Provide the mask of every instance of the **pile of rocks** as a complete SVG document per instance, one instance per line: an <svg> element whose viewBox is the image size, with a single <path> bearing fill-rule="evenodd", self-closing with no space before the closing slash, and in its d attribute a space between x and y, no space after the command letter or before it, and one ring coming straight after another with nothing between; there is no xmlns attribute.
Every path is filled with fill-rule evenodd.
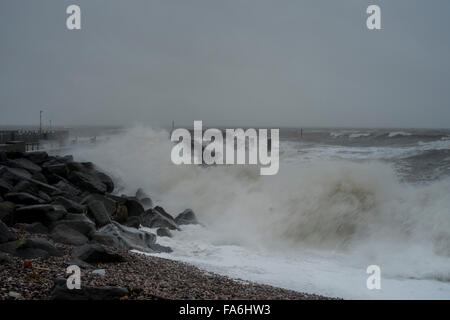
<svg viewBox="0 0 450 320"><path fill-rule="evenodd" d="M121 258L113 257L103 246L126 250L137 250L149 253L171 252L170 248L156 244L157 236L171 236L170 230L179 230L180 225L185 224L198 223L194 213L189 208L174 218L159 206L153 207L152 199L140 189L132 196L114 194L114 183L108 175L100 171L91 162L75 162L72 156L50 156L45 152L36 152L26 153L1 151L0 156L0 264L6 264L11 261L11 256L30 259L61 256L61 252L55 247L54 242L74 246L71 264L76 264L84 268L89 268L92 261L111 262L119 262ZM35 237L19 238L9 229L17 225L24 226L25 231L30 234L44 234L48 237ZM156 234L139 230L140 226L158 228Z"/></svg>

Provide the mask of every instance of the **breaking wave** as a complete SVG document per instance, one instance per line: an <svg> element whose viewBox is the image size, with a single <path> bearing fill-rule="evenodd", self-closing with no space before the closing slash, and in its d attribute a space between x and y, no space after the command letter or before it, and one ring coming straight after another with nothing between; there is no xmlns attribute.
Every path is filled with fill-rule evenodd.
<svg viewBox="0 0 450 320"><path fill-rule="evenodd" d="M389 138L401 136L409 136L413 135L411 133L399 131L400 132L390 132L388 135Z"/></svg>
<svg viewBox="0 0 450 320"><path fill-rule="evenodd" d="M281 162L278 175L268 177L260 176L258 166L174 166L170 160L171 145L166 131L157 131L143 127L137 127L94 147L74 149L73 154L78 158L92 161L111 173L122 188L119 192L134 192L140 186L153 196L154 203L160 203L173 215L190 206L206 226L215 232L214 243L280 250L292 250L301 252L302 248L311 248L350 255L357 261L386 265L388 272L397 276L415 278L430 278L449 281L450 277L450 180L446 179L419 186L400 182L393 168L384 163L369 161L358 163L347 161L318 161L298 164Z"/></svg>

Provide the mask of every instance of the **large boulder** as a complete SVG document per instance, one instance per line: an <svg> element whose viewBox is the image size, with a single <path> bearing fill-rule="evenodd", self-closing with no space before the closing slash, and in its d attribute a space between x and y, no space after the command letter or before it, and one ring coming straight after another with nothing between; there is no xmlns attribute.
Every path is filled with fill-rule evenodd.
<svg viewBox="0 0 450 320"><path fill-rule="evenodd" d="M59 278L54 281L54 286L51 291L50 298L52 300L118 300L129 295L129 290L123 287L103 286L104 287L87 286L81 285L81 289L74 289L70 290L67 286L67 280L64 278Z"/></svg>
<svg viewBox="0 0 450 320"><path fill-rule="evenodd" d="M11 241L16 240L16 237L2 221L0 221L0 243L3 243Z"/></svg>
<svg viewBox="0 0 450 320"><path fill-rule="evenodd" d="M158 228L156 232L157 236L162 237L167 237L171 238L172 236L171 232L166 228Z"/></svg>
<svg viewBox="0 0 450 320"><path fill-rule="evenodd" d="M5 166L0 166L0 177L6 181L10 184L14 185L15 184L21 180L26 179L30 179L32 178L32 174L26 170L21 168L13 168Z"/></svg>
<svg viewBox="0 0 450 320"><path fill-rule="evenodd" d="M28 191L31 193L33 193L37 191L35 187L34 189L33 186L28 180L21 180L15 185L11 191L16 193L19 192L24 192Z"/></svg>
<svg viewBox="0 0 450 320"><path fill-rule="evenodd" d="M48 181L46 177L41 172L37 172L32 175L31 179L34 180L41 182L45 184L48 184Z"/></svg>
<svg viewBox="0 0 450 320"><path fill-rule="evenodd" d="M4 222L4 223L8 225L12 225L14 223L13 218L14 220L14 213L15 207L14 203L5 201L1 202L0 203L0 220Z"/></svg>
<svg viewBox="0 0 450 320"><path fill-rule="evenodd" d="M146 227L151 228L167 228L173 230L179 230L179 228L173 217L169 214L162 208L162 207L158 206L153 209L148 209L145 213L141 218L141 224Z"/></svg>
<svg viewBox="0 0 450 320"><path fill-rule="evenodd" d="M54 164L44 164L43 167L44 170L49 173L63 177L66 177L68 173L68 171L67 167L65 163L56 163Z"/></svg>
<svg viewBox="0 0 450 320"><path fill-rule="evenodd" d="M78 162L70 161L66 163L66 165L69 171L85 171L85 166L82 166L84 165Z"/></svg>
<svg viewBox="0 0 450 320"><path fill-rule="evenodd" d="M74 186L66 180L61 178L54 186L55 187L62 191L64 193L71 196L77 196L81 194L81 190L80 190Z"/></svg>
<svg viewBox="0 0 450 320"><path fill-rule="evenodd" d="M125 205L127 208L128 215L129 217L134 216L140 216L144 214L145 212L144 208L137 198L129 197L125 203Z"/></svg>
<svg viewBox="0 0 450 320"><path fill-rule="evenodd" d="M127 197L125 195L121 196L114 195L110 194L109 193L107 197L112 200L116 202L116 203L121 205L125 205L126 201L127 201Z"/></svg>
<svg viewBox="0 0 450 320"><path fill-rule="evenodd" d="M25 159L26 158L35 164L40 165L48 160L49 157L47 152L43 151L37 151L35 152L28 152L24 154Z"/></svg>
<svg viewBox="0 0 450 320"><path fill-rule="evenodd" d="M140 226L140 217L134 216L130 217L128 217L128 219L123 223L122 224L126 226L138 229Z"/></svg>
<svg viewBox="0 0 450 320"><path fill-rule="evenodd" d="M124 262L127 260L119 254L112 252L108 250L102 245L93 243L95 244L85 244L74 249L72 255L72 259L76 260L80 260L90 264L95 263L111 263Z"/></svg>
<svg viewBox="0 0 450 320"><path fill-rule="evenodd" d="M45 205L34 205L21 207L15 210L13 217L14 223L29 223L40 222L47 226L54 222L59 220L63 218L66 214L66 210L62 207L57 205L43 204Z"/></svg>
<svg viewBox="0 0 450 320"><path fill-rule="evenodd" d="M8 253L12 255L20 257L26 259L32 259L42 257L57 256L61 256L61 252L50 242L48 240L35 238L28 238L5 243L0 245L0 251Z"/></svg>
<svg viewBox="0 0 450 320"><path fill-rule="evenodd" d="M11 192L4 195L4 199L11 202L18 204L30 205L39 204L44 204L45 202L44 200L40 198L25 192Z"/></svg>
<svg viewBox="0 0 450 320"><path fill-rule="evenodd" d="M199 224L194 212L190 209L186 209L175 218L175 222L179 225L195 224Z"/></svg>
<svg viewBox="0 0 450 320"><path fill-rule="evenodd" d="M2 178L0 178L0 195L3 195L12 191L13 187L8 181Z"/></svg>
<svg viewBox="0 0 450 320"><path fill-rule="evenodd" d="M90 194L82 199L81 204L87 204L91 202L92 201L99 201L103 203L107 212L108 216L112 217L116 211L117 204L115 200L111 199L110 195L108 197L98 194L93 193L95 194Z"/></svg>
<svg viewBox="0 0 450 320"><path fill-rule="evenodd" d="M95 172L76 171L72 171L68 176L68 180L80 188L91 192L103 194L107 193L107 187L95 174Z"/></svg>
<svg viewBox="0 0 450 320"><path fill-rule="evenodd" d="M50 237L56 242L62 243L70 245L82 245L88 242L89 239L84 235L76 230L73 229L64 224L58 224L52 231Z"/></svg>
<svg viewBox="0 0 450 320"><path fill-rule="evenodd" d="M156 243L156 237L154 234L128 227L122 225L114 221L113 222L99 229L93 236L92 240L106 245L126 250L137 250L150 253L161 252L171 252L170 248L161 246Z"/></svg>
<svg viewBox="0 0 450 320"><path fill-rule="evenodd" d="M2 150L0 150L0 162L6 162L8 158L6 152Z"/></svg>
<svg viewBox="0 0 450 320"><path fill-rule="evenodd" d="M57 196L54 200L53 203L62 205L68 212L75 213L81 213L85 212L85 206L81 205L76 202L61 196Z"/></svg>
<svg viewBox="0 0 450 320"><path fill-rule="evenodd" d="M38 190L35 195L40 198L46 203L50 203L52 200L52 198L47 194L41 190Z"/></svg>
<svg viewBox="0 0 450 320"><path fill-rule="evenodd" d="M90 201L88 204L88 211L89 215L93 218L99 228L111 222L111 219L102 201L93 200L95 201Z"/></svg>
<svg viewBox="0 0 450 320"><path fill-rule="evenodd" d="M112 180L109 176L102 172L96 171L96 175L101 182L106 186L106 192L110 193L113 192L114 188L114 184Z"/></svg>
<svg viewBox="0 0 450 320"><path fill-rule="evenodd" d="M112 217L114 221L116 221L120 223L125 223L129 218L128 214L128 210L126 206L124 205L119 204L118 203L117 208ZM139 218L137 217L135 216L135 218Z"/></svg>
<svg viewBox="0 0 450 320"><path fill-rule="evenodd" d="M62 226L62 225L77 231L85 236L89 238L95 233L96 229L95 223L83 214L67 214L63 220L57 221L54 225L54 227Z"/></svg>
<svg viewBox="0 0 450 320"><path fill-rule="evenodd" d="M49 233L49 229L46 226L39 222L35 222L35 223L28 224L25 228L25 232L26 231L30 233L44 234L48 234Z"/></svg>
<svg viewBox="0 0 450 320"><path fill-rule="evenodd" d="M153 207L153 203L150 197L140 188L136 191L136 197L145 209L148 209Z"/></svg>
<svg viewBox="0 0 450 320"><path fill-rule="evenodd" d="M9 160L7 161L7 165L8 167L24 169L31 173L41 172L42 171L41 167L35 164L31 161L25 158L21 158L17 159Z"/></svg>

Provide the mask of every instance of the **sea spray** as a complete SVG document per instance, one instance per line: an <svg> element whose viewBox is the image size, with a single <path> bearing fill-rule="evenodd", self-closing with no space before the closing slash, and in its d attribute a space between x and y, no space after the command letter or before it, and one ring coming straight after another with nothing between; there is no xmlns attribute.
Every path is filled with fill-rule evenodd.
<svg viewBox="0 0 450 320"><path fill-rule="evenodd" d="M168 157L172 146L165 131L155 131L149 128L138 127L128 130L125 134L112 137L108 142L94 147L74 150L74 154L80 158L90 159L119 178L126 191L134 191L139 186L153 196L156 203L163 202L169 212L177 213L187 206L192 207L205 226L216 234L214 238L215 244L244 246L250 248L264 248L268 250L300 250L304 248L315 248L331 254L338 252L351 256L354 263L383 264L388 274L419 278L449 279L450 235L450 218L448 212L450 205L450 180L437 181L423 186L405 184L398 181L395 171L390 165L374 161L359 163L351 161L319 161L298 164L288 163L283 164L278 175L268 177L260 176L258 170L249 166L222 166L205 168L200 166L174 166Z"/></svg>

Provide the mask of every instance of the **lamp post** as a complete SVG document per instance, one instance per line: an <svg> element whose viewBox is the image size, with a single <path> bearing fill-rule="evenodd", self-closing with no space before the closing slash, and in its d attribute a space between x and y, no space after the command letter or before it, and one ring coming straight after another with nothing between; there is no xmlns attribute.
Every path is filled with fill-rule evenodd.
<svg viewBox="0 0 450 320"><path fill-rule="evenodd" d="M42 115L43 111L41 109L40 111L40 130L39 131L41 135L42 133Z"/></svg>

